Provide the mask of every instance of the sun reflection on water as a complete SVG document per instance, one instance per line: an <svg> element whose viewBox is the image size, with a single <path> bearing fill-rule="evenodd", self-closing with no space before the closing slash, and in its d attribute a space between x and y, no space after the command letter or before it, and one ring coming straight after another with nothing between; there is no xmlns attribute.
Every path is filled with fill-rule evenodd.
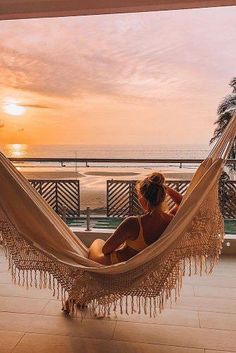
<svg viewBox="0 0 236 353"><path fill-rule="evenodd" d="M27 149L27 145L23 144L10 144L6 146L7 151L6 151L8 156L13 157L24 157L26 153Z"/></svg>

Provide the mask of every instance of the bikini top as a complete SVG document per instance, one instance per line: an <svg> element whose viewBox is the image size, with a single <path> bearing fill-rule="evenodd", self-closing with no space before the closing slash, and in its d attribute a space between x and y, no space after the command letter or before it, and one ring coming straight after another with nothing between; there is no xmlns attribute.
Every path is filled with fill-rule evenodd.
<svg viewBox="0 0 236 353"><path fill-rule="evenodd" d="M126 241L126 245L132 249L139 252L148 246L145 242L143 234L143 229L141 221L141 217L139 216L138 215L138 220L140 228L138 237L134 240L128 239Z"/></svg>

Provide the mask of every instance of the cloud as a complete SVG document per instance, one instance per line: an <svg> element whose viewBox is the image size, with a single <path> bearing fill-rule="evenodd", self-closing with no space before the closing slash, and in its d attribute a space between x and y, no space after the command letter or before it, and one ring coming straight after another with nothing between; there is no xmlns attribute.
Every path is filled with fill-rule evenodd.
<svg viewBox="0 0 236 353"><path fill-rule="evenodd" d="M0 80L3 85L21 90L28 90L42 94L69 98L74 97L82 98L89 95L105 95L116 98L134 97L144 99L156 97L156 91L166 85L171 86L176 85L177 81L169 77L168 66L170 65L168 56L176 50L181 51L183 40L175 41L175 37L166 41L166 33L157 38L152 34L162 27L160 23L153 22L140 14L136 16L113 17L96 18L88 17L86 21L82 18L60 19L21 21L21 27L14 21L9 24L3 24L1 38L8 38L8 40L2 40L0 64L1 76ZM17 24L17 31L12 32ZM164 19L158 22L164 23Z"/></svg>
<svg viewBox="0 0 236 353"><path fill-rule="evenodd" d="M55 108L57 107L48 105L40 104L22 104L20 105L26 108L30 108L41 109L57 109Z"/></svg>
<svg viewBox="0 0 236 353"><path fill-rule="evenodd" d="M121 121L130 120L133 129L140 121L139 135L144 140L141 126L146 126L148 119L152 120L150 136L150 141L156 141L155 128L166 138L165 128L169 120L169 131L177 132L172 122L175 118L181 128L193 125L192 129L206 131L215 118L214 114L219 100L227 93L226 84L235 73L236 47L231 44L236 42L235 21L235 7L223 8L130 14L25 20L17 21L1 21L0 26L0 100L3 101L7 94L13 92L15 97L19 97L19 103L29 109L24 119L28 132L38 133L39 128L45 128L41 134L51 142L45 131L53 131L48 126L55 124L55 136L60 127L65 141L78 141L75 131L77 126L89 136L90 130L95 129L103 122L104 135L110 125L117 125L114 129L118 142L122 142L123 135ZM71 129L64 133L69 116ZM70 137L75 132L75 138ZM40 112L36 109L45 110Z"/></svg>

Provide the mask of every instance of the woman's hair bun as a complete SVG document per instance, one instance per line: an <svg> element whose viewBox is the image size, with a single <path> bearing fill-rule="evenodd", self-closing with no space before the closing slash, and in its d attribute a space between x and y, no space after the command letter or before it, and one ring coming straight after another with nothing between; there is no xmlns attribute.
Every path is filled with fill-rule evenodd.
<svg viewBox="0 0 236 353"><path fill-rule="evenodd" d="M164 175L160 173L156 172L154 172L141 181L137 183L137 190L149 203L152 207L156 206L160 204L164 201L166 195L165 186L164 188L165 179Z"/></svg>
<svg viewBox="0 0 236 353"><path fill-rule="evenodd" d="M161 186L164 184L165 180L164 175L160 173L156 172L152 173L149 177L150 184L151 183L153 183L158 185Z"/></svg>

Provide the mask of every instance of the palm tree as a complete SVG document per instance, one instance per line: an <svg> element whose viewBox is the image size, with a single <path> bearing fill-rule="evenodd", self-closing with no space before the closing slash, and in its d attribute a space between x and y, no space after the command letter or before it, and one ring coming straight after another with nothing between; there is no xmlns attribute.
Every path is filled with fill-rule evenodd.
<svg viewBox="0 0 236 353"><path fill-rule="evenodd" d="M218 117L215 123L217 126L214 132L214 134L210 141L210 145L212 143L219 138L222 134L224 130L236 112L236 77L235 77L230 81L229 85L233 88L233 92L225 97L218 107L217 113ZM231 151L229 157L231 159L236 159L236 140L235 140Z"/></svg>
<svg viewBox="0 0 236 353"><path fill-rule="evenodd" d="M233 117L236 112L236 77L234 77L229 84L233 89L232 93L226 96L220 104L217 110L217 114L218 116L215 122L217 126L214 132L214 134L210 141L210 144L217 140L222 134L224 130ZM220 205L222 212L225 208L226 203L227 204L229 200L234 200L232 199L236 197L232 195L230 191L225 185L230 178L226 171L223 171L220 179L219 188L219 195ZM236 159L236 140L235 138L233 146L229 155L229 159ZM229 171L230 169L232 173L235 169L235 163L229 167Z"/></svg>

